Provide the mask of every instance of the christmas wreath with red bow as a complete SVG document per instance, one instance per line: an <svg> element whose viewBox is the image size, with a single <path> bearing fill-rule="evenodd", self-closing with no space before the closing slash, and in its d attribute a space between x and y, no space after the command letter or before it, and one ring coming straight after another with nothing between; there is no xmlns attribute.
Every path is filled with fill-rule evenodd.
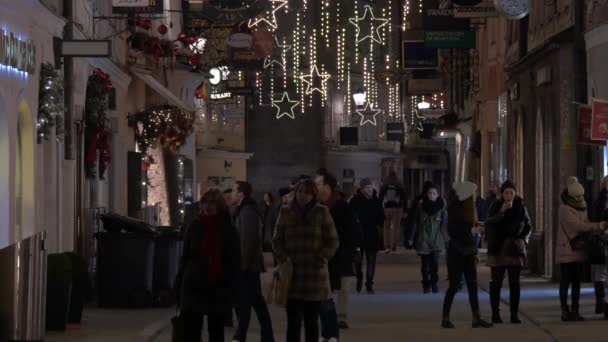
<svg viewBox="0 0 608 342"><path fill-rule="evenodd" d="M87 93L85 105L85 172L87 177L94 178L98 173L100 179L104 179L105 173L111 161L110 133L107 127L107 121L106 114L108 107L109 94L113 86L108 74L99 69L95 69L93 73L89 78L87 85Z"/></svg>
<svg viewBox="0 0 608 342"><path fill-rule="evenodd" d="M194 125L194 115L190 112L182 110L174 106L162 105L134 114L130 114L128 118L129 126L133 128L135 132L135 137L141 151L145 153L149 147L155 148L156 146L167 147L174 151L179 147L185 143L187 137L192 133Z"/></svg>

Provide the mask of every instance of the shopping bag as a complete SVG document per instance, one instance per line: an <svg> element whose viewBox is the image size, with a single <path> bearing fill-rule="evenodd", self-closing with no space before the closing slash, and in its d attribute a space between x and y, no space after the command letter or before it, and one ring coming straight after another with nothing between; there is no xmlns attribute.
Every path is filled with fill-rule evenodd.
<svg viewBox="0 0 608 342"><path fill-rule="evenodd" d="M278 266L274 271L271 283L267 293L266 299L269 304L274 304L278 306L285 307L287 304L289 289L293 272L293 266L291 262L287 261Z"/></svg>

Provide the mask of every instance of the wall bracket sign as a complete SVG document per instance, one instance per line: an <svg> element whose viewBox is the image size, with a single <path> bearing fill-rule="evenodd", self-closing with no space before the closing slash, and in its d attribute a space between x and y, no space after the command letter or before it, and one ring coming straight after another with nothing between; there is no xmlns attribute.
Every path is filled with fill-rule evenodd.
<svg viewBox="0 0 608 342"><path fill-rule="evenodd" d="M110 40L65 40L61 42L61 56L78 57L111 57L112 46Z"/></svg>

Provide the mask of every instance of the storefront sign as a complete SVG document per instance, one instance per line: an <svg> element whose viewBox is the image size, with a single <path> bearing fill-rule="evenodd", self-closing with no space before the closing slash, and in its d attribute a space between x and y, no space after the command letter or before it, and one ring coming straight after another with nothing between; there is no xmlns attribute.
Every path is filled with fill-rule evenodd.
<svg viewBox="0 0 608 342"><path fill-rule="evenodd" d="M0 64L12 67L24 72L31 73L35 72L36 63L35 52L35 46L32 40L28 40L26 41L18 39L12 32L7 32L4 30L0 30Z"/></svg>
<svg viewBox="0 0 608 342"><path fill-rule="evenodd" d="M402 65L404 69L437 69L439 64L438 57L438 48L426 47L424 41L402 41L402 59L403 57Z"/></svg>
<svg viewBox="0 0 608 342"><path fill-rule="evenodd" d="M473 49L476 47L476 36L474 31L425 31L425 45L429 47L442 48L450 48Z"/></svg>
<svg viewBox="0 0 608 342"><path fill-rule="evenodd" d="M142 7L149 6L149 0L112 0L112 6L117 7Z"/></svg>
<svg viewBox="0 0 608 342"><path fill-rule="evenodd" d="M477 18L494 17L498 17L498 12L494 6L486 6L470 7L454 7L454 18Z"/></svg>
<svg viewBox="0 0 608 342"><path fill-rule="evenodd" d="M147 13L162 14L164 11L164 0L113 0L112 12L115 14L143 13Z"/></svg>
<svg viewBox="0 0 608 342"><path fill-rule="evenodd" d="M601 140L605 141L608 140L608 101L596 99L593 99L592 104L591 134L591 140Z"/></svg>
<svg viewBox="0 0 608 342"><path fill-rule="evenodd" d="M603 146L607 144L605 140L591 140L591 131L592 111L591 107L587 106L580 106L578 112L577 137L577 143L587 145L599 145Z"/></svg>
<svg viewBox="0 0 608 342"><path fill-rule="evenodd" d="M227 99L232 97L232 93L230 92L222 92L224 93L219 93L211 94L210 97L213 100Z"/></svg>
<svg viewBox="0 0 608 342"><path fill-rule="evenodd" d="M424 117L426 119L437 119L442 117L446 115L447 113L445 109L422 109L424 110L419 110L420 116Z"/></svg>
<svg viewBox="0 0 608 342"><path fill-rule="evenodd" d="M449 9L427 8L423 13L423 30L469 30L469 19L464 19L454 18L454 9L451 8Z"/></svg>
<svg viewBox="0 0 608 342"><path fill-rule="evenodd" d="M387 137L387 141L394 141L401 142L404 140L405 132L405 128L404 123L400 122L396 122L394 123L387 123L387 129L386 127Z"/></svg>

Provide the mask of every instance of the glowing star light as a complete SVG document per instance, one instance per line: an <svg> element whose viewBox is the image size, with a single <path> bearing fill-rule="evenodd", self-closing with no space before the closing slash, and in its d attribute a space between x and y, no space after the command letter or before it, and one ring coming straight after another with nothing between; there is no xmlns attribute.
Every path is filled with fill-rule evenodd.
<svg viewBox="0 0 608 342"><path fill-rule="evenodd" d="M369 102L367 102L365 108L362 110L357 110L356 112L361 118L360 126L364 126L366 124L371 124L375 126L377 125L376 116L381 113L383 111L379 109L375 109L371 108L371 106Z"/></svg>
<svg viewBox="0 0 608 342"><path fill-rule="evenodd" d="M300 79L307 85L306 94L309 95L316 91L320 93L324 96L327 96L326 84L331 76L328 74L320 74L318 69L316 65L312 67L309 75L300 76ZM314 81L315 77L320 78L321 84L321 88L314 87Z"/></svg>
<svg viewBox="0 0 608 342"><path fill-rule="evenodd" d="M270 67L273 63L284 69L285 67L286 62L284 56L287 52L291 50L292 46L287 44L283 45L281 45L276 36L274 38L275 42L275 46L281 49L281 58L282 62L274 58L268 57L265 58L263 67L266 68Z"/></svg>
<svg viewBox="0 0 608 342"><path fill-rule="evenodd" d="M254 19L250 19L248 25L249 29L259 25L261 22L265 22L268 25L274 30L278 27L276 19L276 12L287 5L288 1L286 0L269 0L272 4L272 9L267 11L260 16Z"/></svg>
<svg viewBox="0 0 608 342"><path fill-rule="evenodd" d="M298 101L294 101L290 100L288 93L284 92L282 96L281 100L272 100L272 106L277 108L277 113L276 118L280 120L283 116L287 116L294 120L295 118L294 109L301 103ZM281 108L291 107L290 108L289 112Z"/></svg>
<svg viewBox="0 0 608 342"><path fill-rule="evenodd" d="M356 34L357 44L369 38L378 43L383 44L381 33L381 29L389 23L389 19L380 18L376 18L372 10L371 6L367 5L364 7L365 11L362 17L349 18L349 22L356 27ZM368 14L370 15L372 24L375 29L370 32L370 34L360 38L360 34L361 28L359 23L367 18Z"/></svg>

